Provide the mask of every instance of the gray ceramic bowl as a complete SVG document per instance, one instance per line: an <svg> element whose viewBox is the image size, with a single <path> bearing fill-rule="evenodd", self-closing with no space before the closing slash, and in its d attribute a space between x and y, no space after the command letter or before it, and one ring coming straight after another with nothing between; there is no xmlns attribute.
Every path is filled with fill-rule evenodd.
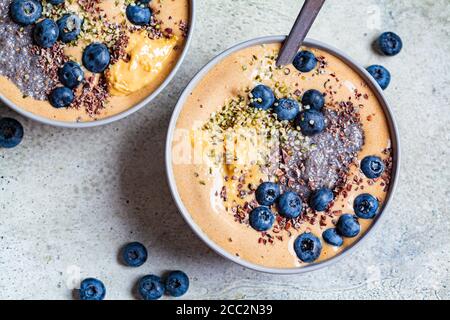
<svg viewBox="0 0 450 320"><path fill-rule="evenodd" d="M191 41L195 24L195 0L189 0L190 7L189 28L188 34L183 52L175 66L161 85L152 93L134 106L120 113L110 117L96 121L84 122L71 122L57 121L40 116L24 110L19 106L15 104L0 93L0 101L7 105L18 113L33 120L46 124L59 127L74 128L82 128L98 126L108 124L124 118L145 106L161 93L162 90L170 83L182 64L188 51Z"/></svg>
<svg viewBox="0 0 450 320"><path fill-rule="evenodd" d="M314 40L308 39L304 42L305 46L316 48L326 51L341 59L355 70L368 84L373 91L380 102L387 118L391 135L393 154L393 169L391 182L386 201L370 227L364 235L356 242L347 248L340 254L328 260L298 268L271 268L251 263L245 260L241 259L226 251L210 239L195 222L181 200L175 181L172 165L172 151L171 149L174 131L177 120L187 98L197 85L200 80L218 63L223 59L233 53L248 47L262 44L275 43L280 43L285 40L285 36L268 36L247 41L233 47L218 55L211 61L193 78L180 97L172 116L169 127L166 144L166 167L170 189L177 206L186 221L198 236L210 247L215 251L224 257L236 263L248 268L258 271L277 274L291 274L302 273L319 269L330 265L336 262L353 251L371 234L390 205L395 188L398 180L400 159L400 151L399 138L396 123L381 89L365 69L361 67L352 59L344 53L324 43Z"/></svg>

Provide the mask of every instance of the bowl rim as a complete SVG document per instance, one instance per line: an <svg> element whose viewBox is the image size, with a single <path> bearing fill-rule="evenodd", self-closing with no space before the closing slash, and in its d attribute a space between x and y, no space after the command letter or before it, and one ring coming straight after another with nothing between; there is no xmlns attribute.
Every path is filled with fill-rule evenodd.
<svg viewBox="0 0 450 320"><path fill-rule="evenodd" d="M177 62L164 81L159 85L157 89L132 107L112 116L103 119L86 122L69 122L50 119L30 112L23 109L7 98L0 92L0 101L13 110L23 116L32 120L45 124L57 127L68 128L85 128L106 125L122 119L136 112L145 106L157 97L167 86L173 79L184 61L189 50L193 35L196 23L196 11L195 0L189 0L189 29L183 51Z"/></svg>
<svg viewBox="0 0 450 320"><path fill-rule="evenodd" d="M170 190L178 209L187 223L199 238L203 240L208 246L220 255L227 259L247 268L257 271L274 274L298 274L316 270L329 266L339 261L343 258L350 255L375 229L380 223L379 222L391 204L399 178L400 160L400 141L396 121L382 90L376 82L367 71L345 53L325 43L311 39L306 39L303 45L326 51L342 60L360 75L368 84L381 104L386 117L391 135L391 142L393 162L391 179L385 202L371 225L367 230L359 239L336 256L321 262L315 263L300 267L286 268L276 268L259 265L237 257L224 249L208 237L208 236L196 223L184 205L178 192L173 171L172 162L172 145L173 135L179 115L184 105L187 98L203 77L218 63L233 53L251 46L274 43L280 43L285 40L286 36L280 35L278 36L266 36L256 38L242 42L230 48L219 54L206 64L192 79L182 93L176 105L171 118L166 139L165 157L166 165L166 172Z"/></svg>

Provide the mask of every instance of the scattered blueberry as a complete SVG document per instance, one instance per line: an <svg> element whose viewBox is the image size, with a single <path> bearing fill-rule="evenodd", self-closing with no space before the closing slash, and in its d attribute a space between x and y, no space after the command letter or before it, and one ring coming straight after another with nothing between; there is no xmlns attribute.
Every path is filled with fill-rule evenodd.
<svg viewBox="0 0 450 320"><path fill-rule="evenodd" d="M335 228L331 228L326 230L322 233L322 236L325 242L331 245L338 247L342 246L343 242L343 238L338 234L336 229Z"/></svg>
<svg viewBox="0 0 450 320"><path fill-rule="evenodd" d="M320 255L322 249L322 245L320 239L315 236L311 233L303 233L297 237L294 243L294 250L298 258L302 261L308 263L315 261Z"/></svg>
<svg viewBox="0 0 450 320"><path fill-rule="evenodd" d="M317 211L325 211L333 200L334 199L334 195L332 191L328 188L322 188L313 192L310 197L309 202L311 208Z"/></svg>
<svg viewBox="0 0 450 320"><path fill-rule="evenodd" d="M357 196L354 201L353 207L354 207L355 214L359 217L365 219L370 219L374 218L377 212L379 205L379 203L377 199L373 196L369 194L365 193Z"/></svg>
<svg viewBox="0 0 450 320"><path fill-rule="evenodd" d="M315 68L317 64L317 60L313 53L309 51L301 51L296 54L296 55L293 61L293 64L296 69L302 72L309 72Z"/></svg>
<svg viewBox="0 0 450 320"><path fill-rule="evenodd" d="M13 21L19 24L24 25L29 25L37 21L41 17L42 13L42 6L40 1L36 0L14 0L10 6L10 14Z"/></svg>
<svg viewBox="0 0 450 320"><path fill-rule="evenodd" d="M144 25L149 25L150 23L152 13L150 8L148 6L144 6L133 4L131 4L127 6L126 11L126 15L128 19L132 24L141 26Z"/></svg>
<svg viewBox="0 0 450 320"><path fill-rule="evenodd" d="M48 0L46 1L54 5L58 5L64 3L65 0Z"/></svg>
<svg viewBox="0 0 450 320"><path fill-rule="evenodd" d="M58 27L54 21L50 19L45 19L36 24L33 30L33 36L35 43L39 46L43 48L49 48L53 46L56 42L58 38L59 34Z"/></svg>
<svg viewBox="0 0 450 320"><path fill-rule="evenodd" d="M142 265L146 262L147 258L148 255L147 250L144 245L138 242L133 242L128 244L123 248L122 255L123 261L129 266L134 267L138 267Z"/></svg>
<svg viewBox="0 0 450 320"><path fill-rule="evenodd" d="M57 21L58 29L59 27L60 38L62 42L67 43L76 40L81 32L81 28L82 22L81 18L74 14L65 14Z"/></svg>
<svg viewBox="0 0 450 320"><path fill-rule="evenodd" d="M353 215L349 214L344 214L342 215L341 215L338 221L336 228L339 234L345 237L350 237L348 238L354 237L358 235L360 231L360 226L357 217Z"/></svg>
<svg viewBox="0 0 450 320"><path fill-rule="evenodd" d="M380 177L383 172L384 172L385 166L383 162L380 157L374 156L366 156L361 162L361 169L365 176L369 178L370 179L372 179Z"/></svg>
<svg viewBox="0 0 450 320"><path fill-rule="evenodd" d="M385 90L389 85L391 78L390 72L384 67L380 65L373 65L366 68L369 73L376 81L383 90Z"/></svg>
<svg viewBox="0 0 450 320"><path fill-rule="evenodd" d="M108 66L110 62L110 54L108 48L104 44L96 42L97 43L92 43L85 48L82 59L84 66L90 71L94 73L100 73L104 71Z"/></svg>
<svg viewBox="0 0 450 320"><path fill-rule="evenodd" d="M302 102L303 106L309 106L311 110L312 109L319 111L322 109L325 103L325 99L323 94L319 91L314 89L310 89L305 92L302 98Z"/></svg>
<svg viewBox="0 0 450 320"><path fill-rule="evenodd" d="M12 148L17 146L22 140L24 133L23 127L20 122L12 118L3 117L5 118L0 118L0 148Z"/></svg>
<svg viewBox="0 0 450 320"><path fill-rule="evenodd" d="M266 110L270 108L274 103L275 101L275 97L273 92L268 86L262 85L258 85L251 91L251 95L250 106L261 109Z"/></svg>
<svg viewBox="0 0 450 320"><path fill-rule="evenodd" d="M145 300L156 300L162 297L165 290L164 285L160 277L153 275L149 275L142 277L138 283L138 290L141 296Z"/></svg>
<svg viewBox="0 0 450 320"><path fill-rule="evenodd" d="M301 132L306 136L311 136L317 134L321 132L325 129L325 118L321 112L314 110L308 110L300 113L296 120L297 122L297 126L301 127Z"/></svg>
<svg viewBox="0 0 450 320"><path fill-rule="evenodd" d="M106 290L104 285L101 281L94 278L87 278L81 282L79 291L80 299L83 300L102 300L105 298Z"/></svg>
<svg viewBox="0 0 450 320"><path fill-rule="evenodd" d="M189 279L187 275L183 272L181 271L172 271L174 272L170 272L166 279L165 284L166 293L174 297L179 297L183 295L188 291L189 287Z"/></svg>
<svg viewBox="0 0 450 320"><path fill-rule="evenodd" d="M278 200L278 210L281 215L287 218L295 218L299 216L302 210L303 205L301 199L297 193L291 191L287 191L280 196Z"/></svg>
<svg viewBox="0 0 450 320"><path fill-rule="evenodd" d="M285 98L278 100L274 105L274 111L277 115L277 119L282 121L285 120L290 120L288 121L295 119L299 111L299 105L295 100L287 98Z"/></svg>
<svg viewBox="0 0 450 320"><path fill-rule="evenodd" d="M401 50L403 46L401 38L396 34L392 32L385 32L381 34L376 43L380 52L388 56L393 56L398 54Z"/></svg>
<svg viewBox="0 0 450 320"><path fill-rule="evenodd" d="M50 93L49 97L49 101L52 106L56 108L61 108L69 106L73 101L74 97L72 90L66 87L57 87Z"/></svg>
<svg viewBox="0 0 450 320"><path fill-rule="evenodd" d="M260 206L253 209L250 213L249 218L249 222L252 228L258 231L266 231L270 229L274 223L275 217L273 213L269 208L264 206Z"/></svg>
<svg viewBox="0 0 450 320"><path fill-rule="evenodd" d="M271 182L263 182L257 189L255 193L255 195L257 202L261 205L265 206L269 206L273 205L278 198L280 194L280 188L278 184Z"/></svg>
<svg viewBox="0 0 450 320"><path fill-rule="evenodd" d="M78 86L84 78L84 73L79 64L73 61L69 61L64 64L62 68L59 69L58 73L60 82L65 86L72 89Z"/></svg>

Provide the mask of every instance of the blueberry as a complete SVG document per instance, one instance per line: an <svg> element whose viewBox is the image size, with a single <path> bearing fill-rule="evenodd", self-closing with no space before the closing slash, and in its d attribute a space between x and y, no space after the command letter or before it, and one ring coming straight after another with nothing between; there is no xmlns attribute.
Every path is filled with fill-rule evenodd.
<svg viewBox="0 0 450 320"><path fill-rule="evenodd" d="M50 93L49 97L49 101L52 106L56 108L61 108L69 106L73 101L74 99L74 95L71 89L70 89L66 87L57 87Z"/></svg>
<svg viewBox="0 0 450 320"><path fill-rule="evenodd" d="M320 239L315 236L311 233L303 233L297 237L294 243L294 250L298 258L302 261L308 263L315 261L320 255L322 249L322 245Z"/></svg>
<svg viewBox="0 0 450 320"><path fill-rule="evenodd" d="M68 43L77 39L77 38L81 32L81 28L82 22L81 18L74 14L64 14L57 22L58 27L59 29L61 42Z"/></svg>
<svg viewBox="0 0 450 320"><path fill-rule="evenodd" d="M127 6L126 11L126 15L128 19L132 24L141 26L144 25L149 25L150 23L152 13L150 8L148 6L144 6L133 4L131 4Z"/></svg>
<svg viewBox="0 0 450 320"><path fill-rule="evenodd" d="M309 202L311 208L317 211L324 211L328 208L329 204L333 201L334 197L333 191L327 188L322 188L313 192L310 197Z"/></svg>
<svg viewBox="0 0 450 320"><path fill-rule="evenodd" d="M137 3L143 5L147 5L152 1L150 0L138 0Z"/></svg>
<svg viewBox="0 0 450 320"><path fill-rule="evenodd" d="M253 209L250 213L249 218L249 222L252 228L258 231L266 231L270 229L274 223L275 217L273 213L269 208L264 206L260 206Z"/></svg>
<svg viewBox="0 0 450 320"><path fill-rule="evenodd" d="M82 281L80 285L79 293L81 301L82 300L102 300L105 298L106 290L104 285L101 281L94 278L87 278Z"/></svg>
<svg viewBox="0 0 450 320"><path fill-rule="evenodd" d="M170 272L166 279L165 284L165 289L167 293L168 294L174 297L179 297L183 295L188 291L189 287L189 279L187 275L183 272L181 271L174 271Z"/></svg>
<svg viewBox="0 0 450 320"><path fill-rule="evenodd" d="M367 194L362 194L357 196L354 201L353 207L356 215L361 218L366 219L370 219L374 218L377 212L379 206L379 202L378 201L375 197L371 195L366 193Z"/></svg>
<svg viewBox="0 0 450 320"><path fill-rule="evenodd" d="M141 296L145 300L156 300L162 297L163 293L164 295L165 288L161 278L155 275L148 275L143 277L142 277L138 283L138 290Z"/></svg>
<svg viewBox="0 0 450 320"><path fill-rule="evenodd" d="M0 118L0 148L12 148L17 146L22 141L24 133L24 129L20 122L12 118Z"/></svg>
<svg viewBox="0 0 450 320"><path fill-rule="evenodd" d="M144 245L138 242L133 242L128 244L123 248L122 255L123 261L124 261L126 265L133 267L138 267L142 265L146 262L147 258L148 255L147 250Z"/></svg>
<svg viewBox="0 0 450 320"><path fill-rule="evenodd" d="M288 121L295 119L299 111L299 105L295 100L286 98L285 99L281 99L277 101L274 105L274 111L277 115L277 119L282 121L285 120L290 120Z"/></svg>
<svg viewBox="0 0 450 320"><path fill-rule="evenodd" d="M296 55L293 61L293 64L296 69L302 72L309 72L315 68L317 64L317 60L313 53L309 51L301 51L296 54Z"/></svg>
<svg viewBox="0 0 450 320"><path fill-rule="evenodd" d="M392 32L383 32L379 37L376 42L377 45L380 52L388 56L393 56L398 54L401 50L403 46L401 38L396 34Z"/></svg>
<svg viewBox="0 0 450 320"><path fill-rule="evenodd" d="M305 92L302 98L302 104L305 106L309 106L311 110L312 109L319 111L323 108L325 102L324 95L319 91L314 89L310 89Z"/></svg>
<svg viewBox="0 0 450 320"><path fill-rule="evenodd" d="M317 134L321 132L325 129L325 119L322 113L318 111L314 110L308 110L300 113L298 117L296 118L297 126L299 126L303 135L307 136L311 136Z"/></svg>
<svg viewBox="0 0 450 320"><path fill-rule="evenodd" d="M348 237L350 238L358 235L360 231L360 226L357 217L353 215L349 214L345 214L341 215L338 221L336 228L338 232L341 236Z"/></svg>
<svg viewBox="0 0 450 320"><path fill-rule="evenodd" d="M36 0L14 0L10 6L10 14L13 21L19 24L24 26L29 25L37 21L41 17L42 13L42 6L40 1Z"/></svg>
<svg viewBox="0 0 450 320"><path fill-rule="evenodd" d="M383 90L384 90L389 86L391 78L390 72L384 67L380 65L373 65L366 68L369 73L376 81Z"/></svg>
<svg viewBox="0 0 450 320"><path fill-rule="evenodd" d="M60 82L65 86L72 89L78 86L84 78L84 73L79 64L73 61L69 61L64 64L62 68L59 69L58 73Z"/></svg>
<svg viewBox="0 0 450 320"><path fill-rule="evenodd" d="M343 242L343 238L338 234L336 229L335 228L331 228L326 230L322 233L322 236L325 242L331 245L338 247L342 246Z"/></svg>
<svg viewBox="0 0 450 320"><path fill-rule="evenodd" d="M255 193L255 195L257 202L261 205L265 206L269 206L273 205L278 198L280 194L280 188L276 183L270 182L263 182L257 189Z"/></svg>
<svg viewBox="0 0 450 320"><path fill-rule="evenodd" d="M371 179L377 178L381 176L385 169L385 166L383 162L380 157L374 156L366 156L361 162L361 169L365 176Z"/></svg>
<svg viewBox="0 0 450 320"><path fill-rule="evenodd" d="M251 95L250 106L256 108L266 110L270 108L274 103L275 101L275 97L273 92L268 86L262 85L258 85L251 91Z"/></svg>
<svg viewBox="0 0 450 320"><path fill-rule="evenodd" d="M53 46L56 42L60 33L56 24L53 20L49 19L45 19L36 24L33 30L33 35L35 43L39 46L43 48L49 48Z"/></svg>
<svg viewBox="0 0 450 320"><path fill-rule="evenodd" d="M94 73L100 73L104 71L108 66L110 62L110 54L108 48L104 44L95 42L91 44L86 47L83 53L82 60L85 67L90 71Z"/></svg>
<svg viewBox="0 0 450 320"><path fill-rule="evenodd" d="M64 3L65 0L48 0L46 1L54 5L58 5Z"/></svg>
<svg viewBox="0 0 450 320"><path fill-rule="evenodd" d="M278 200L278 210L281 215L287 218L295 218L299 216L302 210L303 205L301 199L297 193L291 191L287 191L280 196Z"/></svg>

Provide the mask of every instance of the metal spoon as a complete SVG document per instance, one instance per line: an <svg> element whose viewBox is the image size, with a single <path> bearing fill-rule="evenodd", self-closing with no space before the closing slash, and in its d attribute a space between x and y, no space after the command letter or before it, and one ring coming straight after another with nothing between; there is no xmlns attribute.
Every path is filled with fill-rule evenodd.
<svg viewBox="0 0 450 320"><path fill-rule="evenodd" d="M284 43L279 54L276 64L279 67L286 65L292 62L294 58L316 18L325 1L326 0L305 0L304 4L300 12L288 37Z"/></svg>

